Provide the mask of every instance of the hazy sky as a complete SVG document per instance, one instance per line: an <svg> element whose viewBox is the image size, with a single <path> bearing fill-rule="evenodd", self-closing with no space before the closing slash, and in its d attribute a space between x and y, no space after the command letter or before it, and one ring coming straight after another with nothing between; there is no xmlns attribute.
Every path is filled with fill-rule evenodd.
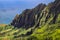
<svg viewBox="0 0 60 40"><path fill-rule="evenodd" d="M34 7L40 3L44 3L47 4L54 1L55 0L0 0L0 8L18 8L23 9L30 8Z"/></svg>
<svg viewBox="0 0 60 40"><path fill-rule="evenodd" d="M20 14L23 10L32 8L36 6L41 3L43 3L47 4L54 1L55 0L0 0L0 25L2 23L6 23L7 24L11 22L15 16L16 14Z"/></svg>

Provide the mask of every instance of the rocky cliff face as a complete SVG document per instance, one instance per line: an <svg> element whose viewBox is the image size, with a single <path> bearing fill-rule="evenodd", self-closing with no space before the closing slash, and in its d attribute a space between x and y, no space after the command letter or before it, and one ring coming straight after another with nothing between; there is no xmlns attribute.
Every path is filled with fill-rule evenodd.
<svg viewBox="0 0 60 40"><path fill-rule="evenodd" d="M22 28L20 27L25 28L27 29L30 28L34 26L37 27L41 27L39 26L45 25L45 24L47 21L48 20L51 18L53 18L49 24L52 24L57 23L57 18L60 13L60 0L55 0L54 2L50 3L47 5L43 4L39 4L39 5L32 9L27 9L22 12L22 14L18 15L16 15L16 16L12 22L11 25L16 26L14 27ZM58 20L58 22L59 22L59 21Z"/></svg>
<svg viewBox="0 0 60 40"><path fill-rule="evenodd" d="M17 14L11 24L11 25L0 24L0 40L6 40L4 39L9 40L60 40L60 0L55 0L54 2L50 3L47 5L43 4L39 4L39 5L32 9L27 9L22 12L23 13L19 15ZM13 26L12 27L12 25L13 25ZM15 28L16 27L18 28Z"/></svg>
<svg viewBox="0 0 60 40"><path fill-rule="evenodd" d="M18 15L16 15L16 16L11 24L12 25L16 26L14 27L18 27L21 28L19 27L28 28L34 26L35 22L37 19L36 20L35 16L40 14L41 12L46 6L45 4L39 4L39 5L32 9L27 9L22 12L22 14ZM39 16L38 15L38 17L39 17Z"/></svg>

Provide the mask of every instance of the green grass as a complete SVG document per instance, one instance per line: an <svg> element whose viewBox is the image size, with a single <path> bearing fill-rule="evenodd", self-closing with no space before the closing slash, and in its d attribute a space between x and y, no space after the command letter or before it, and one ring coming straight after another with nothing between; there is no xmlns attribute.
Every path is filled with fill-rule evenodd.
<svg viewBox="0 0 60 40"><path fill-rule="evenodd" d="M14 26L12 26L11 25L9 26L10 25L0 24L0 40L60 40L60 13L56 19L56 23L54 24L51 23L54 17L51 13L50 17L47 19L47 22L44 21L45 21L49 11L47 7L42 11L42 13L40 14L40 16L35 24L33 27L26 30L26 29L23 28L20 28L18 29L18 28L14 28ZM33 33L31 35L25 35L33 29ZM38 23L39 22L40 25L41 26L36 28L35 27ZM47 11L47 14L45 15L45 12L44 11ZM41 16L43 17L40 19ZM43 13L44 13L44 16ZM42 15L43 15L43 16ZM40 21L40 22L39 22Z"/></svg>
<svg viewBox="0 0 60 40"><path fill-rule="evenodd" d="M12 26L7 25L3 27L3 26L0 26L0 40L60 40L60 23L59 22L57 22L55 24L49 24L52 21L53 17L50 17L49 20L45 23L45 25L42 26L40 26L40 28L36 28L31 35L27 36L26 34L27 34L27 32L31 31L31 29L34 29L34 27L30 28L26 30L26 29L20 28L20 29L15 28ZM60 20L57 18L58 21ZM24 36L25 34L26 36ZM59 16L58 16L59 17Z"/></svg>

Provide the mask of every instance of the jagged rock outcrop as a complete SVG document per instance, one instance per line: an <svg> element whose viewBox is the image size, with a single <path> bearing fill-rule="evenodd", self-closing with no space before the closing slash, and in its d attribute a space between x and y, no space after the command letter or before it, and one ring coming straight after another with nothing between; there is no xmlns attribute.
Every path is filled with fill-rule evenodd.
<svg viewBox="0 0 60 40"><path fill-rule="evenodd" d="M26 28L26 29L34 26L35 24L36 26L37 27L43 25L48 21L46 20L50 20L48 19L53 17L52 22L51 20L50 24L55 23L56 23L56 20L60 12L60 0L55 0L54 2L50 3L46 6L45 4L40 4L34 8L32 9L27 9L22 12L23 13L15 17L11 24L12 25L19 28L22 27L22 28Z"/></svg>
<svg viewBox="0 0 60 40"><path fill-rule="evenodd" d="M32 9L27 9L22 12L23 13L17 16L19 17L16 16L12 22L11 25L16 26L14 27L18 27L21 28L19 27L28 28L34 26L36 19L35 21L35 16L36 14L39 15L41 12L46 6L45 4L39 4L39 5ZM39 17L40 16L38 16L38 17Z"/></svg>

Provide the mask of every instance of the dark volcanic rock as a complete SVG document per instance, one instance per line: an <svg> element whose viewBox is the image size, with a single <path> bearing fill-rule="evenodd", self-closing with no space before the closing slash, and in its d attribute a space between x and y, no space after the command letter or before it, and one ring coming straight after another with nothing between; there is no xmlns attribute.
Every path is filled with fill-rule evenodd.
<svg viewBox="0 0 60 40"><path fill-rule="evenodd" d="M34 8L33 9L27 9L23 11L22 14L19 15L16 15L16 17L14 18L14 20L12 21L11 25L15 26L15 27L21 28L22 27L22 28L26 28L27 29L34 26L37 23L37 25L36 26L42 25L41 24L43 24L48 21L47 21L51 17L51 15L53 15L53 20L51 21L51 23L55 23L56 22L56 19L58 15L60 13L60 0L55 0L54 2L50 3L47 6L45 4L40 4ZM44 20L41 20L41 19L44 19ZM46 8L46 7L48 7ZM47 9L48 8L48 10ZM40 20L38 21L38 20ZM49 11L49 12L48 12ZM38 23L37 22L38 22Z"/></svg>
<svg viewBox="0 0 60 40"><path fill-rule="evenodd" d="M46 6L45 4L39 4L39 5L32 9L27 9L22 12L22 14L16 16L12 22L11 25L12 25L19 28L21 27L25 28L29 28L33 26L34 26L35 22L35 17L36 13L38 16L41 12Z"/></svg>

